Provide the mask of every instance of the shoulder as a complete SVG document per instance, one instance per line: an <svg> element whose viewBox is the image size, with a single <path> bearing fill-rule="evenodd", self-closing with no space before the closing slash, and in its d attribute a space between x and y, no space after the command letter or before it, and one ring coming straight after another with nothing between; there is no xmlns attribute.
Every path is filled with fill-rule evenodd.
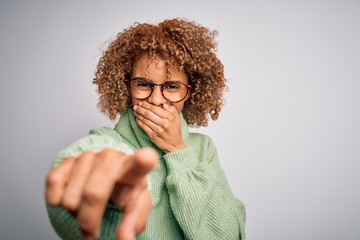
<svg viewBox="0 0 360 240"><path fill-rule="evenodd" d="M100 128L95 128L90 130L89 133L90 137L92 135L109 136L115 139L116 140L120 140L121 138L120 134L115 130L112 128L106 127L102 127Z"/></svg>
<svg viewBox="0 0 360 240"><path fill-rule="evenodd" d="M216 152L216 148L213 141L210 136L207 135L202 133L194 132L190 132L189 135L189 145L190 145L197 148L197 149L201 149L202 151L209 150L215 150Z"/></svg>
<svg viewBox="0 0 360 240"><path fill-rule="evenodd" d="M202 133L196 132L190 132L189 135L189 139L192 141L197 141L205 143L209 143L213 144L213 141L210 136L207 135Z"/></svg>
<svg viewBox="0 0 360 240"><path fill-rule="evenodd" d="M113 128L107 127L101 127L99 128L95 128L90 130L89 132L90 136L91 134L98 135L106 135L113 134L117 133L118 134Z"/></svg>

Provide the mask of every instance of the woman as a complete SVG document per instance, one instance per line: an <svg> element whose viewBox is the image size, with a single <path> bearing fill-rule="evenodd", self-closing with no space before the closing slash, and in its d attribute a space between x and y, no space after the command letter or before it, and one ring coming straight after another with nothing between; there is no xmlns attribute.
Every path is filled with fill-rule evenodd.
<svg viewBox="0 0 360 240"><path fill-rule="evenodd" d="M196 23L181 19L169 19L156 25L146 24L136 24L120 33L104 53L99 62L94 80L100 95L99 108L112 120L120 118L114 129L106 128L92 129L89 134L61 152L55 161L47 177L46 194L49 218L58 235L64 239L135 239L182 239L245 239L245 212L243 204L233 196L222 169L219 164L216 149L211 139L206 135L189 132L188 126L207 126L209 116L216 121L223 104L222 96L226 86L222 64L215 54L216 46L214 39L216 33Z"/></svg>

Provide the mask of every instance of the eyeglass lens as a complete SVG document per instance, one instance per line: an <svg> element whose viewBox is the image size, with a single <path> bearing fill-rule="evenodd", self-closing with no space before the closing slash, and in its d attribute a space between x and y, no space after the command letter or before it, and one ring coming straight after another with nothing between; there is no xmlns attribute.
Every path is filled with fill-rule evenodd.
<svg viewBox="0 0 360 240"><path fill-rule="evenodd" d="M131 91L132 96L139 99L145 99L149 97L152 93L155 86L157 86L161 87L162 94L165 98L171 102L177 102L183 100L186 96L188 91L188 87L183 83L175 81L170 81L166 82L163 84L159 85L155 84L148 80L139 78L135 78L130 81L130 85Z"/></svg>

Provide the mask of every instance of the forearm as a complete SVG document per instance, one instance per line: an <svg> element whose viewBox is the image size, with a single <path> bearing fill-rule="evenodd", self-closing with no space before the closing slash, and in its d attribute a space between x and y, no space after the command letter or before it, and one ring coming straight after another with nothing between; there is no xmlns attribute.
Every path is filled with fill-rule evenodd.
<svg viewBox="0 0 360 240"><path fill-rule="evenodd" d="M210 152L209 159L204 160L199 160L191 147L167 155L165 161L166 161L169 173L166 182L169 194L172 209L179 223L188 239L245 239L244 229L245 213L243 204L238 200L234 198L222 169L219 165L217 159L217 155Z"/></svg>
<svg viewBox="0 0 360 240"><path fill-rule="evenodd" d="M52 165L53 168L58 165L65 159L69 157L76 157L83 153L87 151L95 152L99 152L105 149L111 149L116 150L122 152L126 154L133 154L135 151L126 144L122 142L120 138L114 130L107 128L100 128L91 130L89 135L82 138L77 141L60 152L57 156Z"/></svg>
<svg viewBox="0 0 360 240"><path fill-rule="evenodd" d="M79 229L78 224L76 219L67 212L64 208L58 207L52 207L47 204L47 210L50 221L54 229L58 235L61 239L68 240L77 240L82 239L82 235ZM101 234L98 239L115 239L115 234L117 226L123 215L120 211L115 208L108 206L105 211L102 222L101 227Z"/></svg>
<svg viewBox="0 0 360 240"><path fill-rule="evenodd" d="M106 135L101 131L95 130L95 132L92 131L91 134L79 140L59 153L52 165L53 168L61 164L63 160L69 157L76 157L87 151L95 152L99 152L105 149L113 149L128 154L132 153L132 149L129 146L115 138L117 136ZM47 205L48 216L54 229L62 239L81 239L81 233L80 233L77 221L74 217L69 214L67 210L61 207L52 207ZM102 226L102 234L114 236L116 226L122 214L113 206L109 204L105 211L103 219L107 224ZM109 129L104 131L110 131Z"/></svg>

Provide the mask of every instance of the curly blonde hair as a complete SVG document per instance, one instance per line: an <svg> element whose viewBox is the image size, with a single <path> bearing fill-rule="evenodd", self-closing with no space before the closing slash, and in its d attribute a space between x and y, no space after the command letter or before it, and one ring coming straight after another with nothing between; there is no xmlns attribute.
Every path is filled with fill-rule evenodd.
<svg viewBox="0 0 360 240"><path fill-rule="evenodd" d="M190 98L186 101L182 113L188 125L194 127L207 126L209 115L213 120L217 119L224 103L222 98L224 90L227 88L223 65L216 55L217 45L215 41L216 31L211 31L207 28L196 23L188 21L184 19L175 18L166 20L156 25L144 23L144 24L137 23L117 34L116 39L110 43L107 49L103 54L99 61L93 82L98 85L98 92L100 96L98 107L106 116L113 120L131 106L131 99L126 86L125 80L129 79L132 70L137 59L144 54L149 54L149 56L156 56L169 62L175 62L179 68L187 74L192 90Z"/></svg>

